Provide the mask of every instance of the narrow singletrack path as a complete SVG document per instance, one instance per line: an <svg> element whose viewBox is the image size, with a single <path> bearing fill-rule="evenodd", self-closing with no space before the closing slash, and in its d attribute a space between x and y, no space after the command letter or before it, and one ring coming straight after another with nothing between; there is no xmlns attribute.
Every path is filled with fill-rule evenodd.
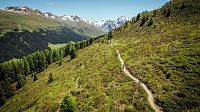
<svg viewBox="0 0 200 112"><path fill-rule="evenodd" d="M156 112L162 112L162 108L160 107L156 104L155 105L155 101L152 93L143 82L142 82L136 78L132 76L130 72L126 69L125 64L118 50L116 49L115 49L117 52L121 63L121 67L123 68L121 68L126 75L127 75L132 79L138 84L141 85L148 95L148 100L151 106L155 111Z"/></svg>

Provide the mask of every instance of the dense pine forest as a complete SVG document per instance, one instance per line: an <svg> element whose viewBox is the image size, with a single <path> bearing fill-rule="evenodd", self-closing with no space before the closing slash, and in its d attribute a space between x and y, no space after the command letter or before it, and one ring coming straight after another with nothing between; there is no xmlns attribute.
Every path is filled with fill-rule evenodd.
<svg viewBox="0 0 200 112"><path fill-rule="evenodd" d="M90 39L90 40L78 42L70 42L66 44L66 46L61 48L52 50L53 49L47 49L43 51L38 51L29 55L25 56L21 59L13 59L7 62L1 63L0 66L0 74L1 88L1 92L0 97L1 95L0 104L3 105L5 100L5 99L10 98L12 95L13 97L14 91L15 91L19 89L25 84L26 76L30 75L32 76L34 81L37 80L37 76L36 74L45 70L48 66L54 62L59 61L60 66L63 58L69 55L70 55L71 59L75 58L77 54L77 50L82 49L85 47L89 46L93 41L95 39ZM13 84L16 82L15 87Z"/></svg>

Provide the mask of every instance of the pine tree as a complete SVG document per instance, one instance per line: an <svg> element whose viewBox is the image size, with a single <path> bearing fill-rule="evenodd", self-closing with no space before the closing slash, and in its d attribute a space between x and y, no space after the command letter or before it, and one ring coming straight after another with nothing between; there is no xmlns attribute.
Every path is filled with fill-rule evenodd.
<svg viewBox="0 0 200 112"><path fill-rule="evenodd" d="M180 10L182 10L186 7L184 2L183 4L182 2L181 8L180 6Z"/></svg>
<svg viewBox="0 0 200 112"><path fill-rule="evenodd" d="M144 17L143 15L140 25L140 27L143 26L146 21L145 15Z"/></svg>
<svg viewBox="0 0 200 112"><path fill-rule="evenodd" d="M22 59L24 60L24 68L25 74L27 77L30 73L30 67L29 63L26 58Z"/></svg>
<svg viewBox="0 0 200 112"><path fill-rule="evenodd" d="M108 40L111 40L113 38L112 33L113 32L109 32L108 35Z"/></svg>
<svg viewBox="0 0 200 112"><path fill-rule="evenodd" d="M126 28L128 26L128 22L125 22L124 28Z"/></svg>
<svg viewBox="0 0 200 112"><path fill-rule="evenodd" d="M165 9L164 8L163 15L165 15L167 10Z"/></svg>
<svg viewBox="0 0 200 112"><path fill-rule="evenodd" d="M73 46L71 46L71 49L70 54L71 60L75 58L76 58L77 54L76 48Z"/></svg>
<svg viewBox="0 0 200 112"><path fill-rule="evenodd" d="M75 110L76 104L74 99L73 99L71 95L65 95L65 96L61 104L60 109L61 112L74 112Z"/></svg>
<svg viewBox="0 0 200 112"><path fill-rule="evenodd" d="M51 72L49 75L48 83L52 82L53 81L53 77Z"/></svg>
<svg viewBox="0 0 200 112"><path fill-rule="evenodd" d="M166 14L166 15L164 16L169 17L171 13L171 9L167 9Z"/></svg>
<svg viewBox="0 0 200 112"><path fill-rule="evenodd" d="M46 67L48 67L49 63L50 65L49 60L49 50L45 49L44 52L44 54L46 58Z"/></svg>
<svg viewBox="0 0 200 112"><path fill-rule="evenodd" d="M51 50L49 50L48 63L49 64L51 64L53 61L53 51Z"/></svg>
<svg viewBox="0 0 200 112"><path fill-rule="evenodd" d="M30 67L30 73L36 72L35 71L35 65L33 61L33 58L30 54L30 56L28 56L27 60L28 60Z"/></svg>
<svg viewBox="0 0 200 112"><path fill-rule="evenodd" d="M151 17L148 23L148 26L151 26L153 23L153 19Z"/></svg>
<svg viewBox="0 0 200 112"><path fill-rule="evenodd" d="M53 52L53 58L54 62L58 61L60 58L60 54L58 50L56 48Z"/></svg>
<svg viewBox="0 0 200 112"><path fill-rule="evenodd" d="M157 10L154 10L153 13L152 17L155 17L157 12Z"/></svg>
<svg viewBox="0 0 200 112"><path fill-rule="evenodd" d="M66 45L64 52L64 55L65 57L70 54L71 47L69 43Z"/></svg>
<svg viewBox="0 0 200 112"><path fill-rule="evenodd" d="M17 63L18 62L13 60L11 61L12 67L12 68L9 69L12 69L13 67L14 74L15 76L15 80L17 80L17 75L19 72L19 67ZM9 66L9 65L8 64L8 66Z"/></svg>
<svg viewBox="0 0 200 112"><path fill-rule="evenodd" d="M24 84L25 80L25 76L20 74L17 74L16 87L18 89L20 89Z"/></svg>
<svg viewBox="0 0 200 112"><path fill-rule="evenodd" d="M139 21L140 17L140 13L139 13L136 18L136 22Z"/></svg>
<svg viewBox="0 0 200 112"><path fill-rule="evenodd" d="M42 68L41 67L42 71L46 69L47 67L47 59L43 51L40 52L41 58L40 56L41 60Z"/></svg>
<svg viewBox="0 0 200 112"><path fill-rule="evenodd" d="M146 22L149 18L148 13L146 16Z"/></svg>
<svg viewBox="0 0 200 112"><path fill-rule="evenodd" d="M37 79L37 77L36 73L33 73L33 81L36 81Z"/></svg>
<svg viewBox="0 0 200 112"><path fill-rule="evenodd" d="M21 75L25 75L24 60L19 60L18 63L19 68L19 72Z"/></svg>

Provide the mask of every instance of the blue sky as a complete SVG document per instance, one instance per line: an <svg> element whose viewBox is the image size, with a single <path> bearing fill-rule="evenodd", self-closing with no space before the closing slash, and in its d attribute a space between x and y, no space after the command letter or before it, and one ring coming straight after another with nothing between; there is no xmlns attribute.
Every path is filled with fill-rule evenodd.
<svg viewBox="0 0 200 112"><path fill-rule="evenodd" d="M152 10L161 6L169 0L0 0L0 7L3 8L9 6L27 6L29 7L38 9L44 12L51 12L55 14L60 16L63 15L77 15L83 18L87 19L91 18L102 19L112 19L112 20L117 18L120 16L132 17L137 15L140 12L147 10Z"/></svg>

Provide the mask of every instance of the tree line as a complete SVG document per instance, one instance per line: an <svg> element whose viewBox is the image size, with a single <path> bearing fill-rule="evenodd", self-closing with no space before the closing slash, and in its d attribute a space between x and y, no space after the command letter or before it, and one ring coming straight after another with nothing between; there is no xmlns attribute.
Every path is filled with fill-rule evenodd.
<svg viewBox="0 0 200 112"><path fill-rule="evenodd" d="M53 49L46 49L42 51L38 51L36 52L23 57L24 58L18 59L13 59L11 60L0 64L0 84L1 88L0 93L0 106L1 106L5 103L5 99L9 98L14 95L14 91L19 89L25 84L26 76L30 75L33 77L33 81L36 81L37 79L36 73L42 72L43 71L52 63L60 60L65 57L69 55L71 58L72 59L76 58L77 54L77 50L81 49L88 46L93 43L94 38L89 40L86 40L78 42L71 42L67 43L65 47L60 48L52 50Z"/></svg>

